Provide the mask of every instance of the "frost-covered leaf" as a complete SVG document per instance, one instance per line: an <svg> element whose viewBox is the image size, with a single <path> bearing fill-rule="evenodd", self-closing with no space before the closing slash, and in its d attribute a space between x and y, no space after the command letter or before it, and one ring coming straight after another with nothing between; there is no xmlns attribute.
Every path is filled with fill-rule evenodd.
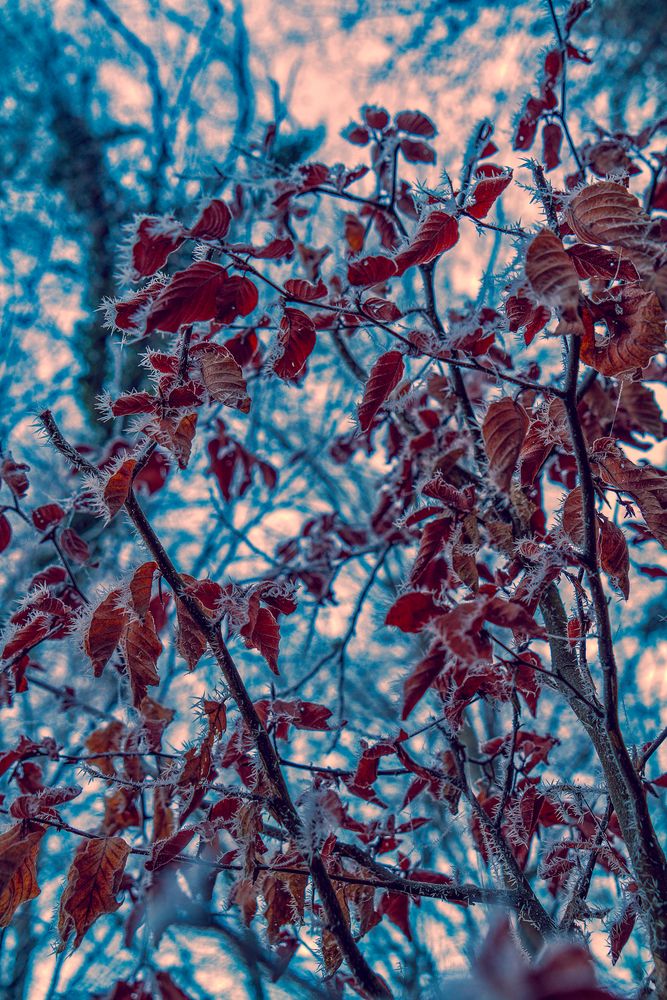
<svg viewBox="0 0 667 1000"><path fill-rule="evenodd" d="M159 293L150 306L146 321L146 334L157 330L175 333L183 325L215 319L218 309L218 298L228 280L227 271L219 265L208 261L203 261L193 264L184 270L176 272L171 280Z"/></svg>
<svg viewBox="0 0 667 1000"><path fill-rule="evenodd" d="M454 246L458 240L459 234L458 223L455 217L441 210L433 210L421 220L407 248L401 251L396 258L397 273L402 274L410 267L429 263Z"/></svg>
<svg viewBox="0 0 667 1000"><path fill-rule="evenodd" d="M40 844L47 828L30 822L20 822L0 834L0 928L8 927L18 907L39 895L40 890L37 880L37 862Z"/></svg>
<svg viewBox="0 0 667 1000"><path fill-rule="evenodd" d="M230 352L222 345L206 343L196 355L201 371L203 383L212 399L245 413L249 412L251 402L247 392L246 382L241 368Z"/></svg>
<svg viewBox="0 0 667 1000"><path fill-rule="evenodd" d="M297 309L285 307L278 336L278 356L273 360L272 365L273 370L278 377L288 381L296 379L303 370L307 360L315 347L316 339L316 333L314 325L309 316Z"/></svg>
<svg viewBox="0 0 667 1000"><path fill-rule="evenodd" d="M66 885L60 902L58 928L61 941L61 951L65 948L70 937L74 933L73 947L78 948L87 932L100 916L114 912L121 906L117 898L130 847L121 837L100 838L95 837L90 839L83 839L78 846L67 876Z"/></svg>
<svg viewBox="0 0 667 1000"><path fill-rule="evenodd" d="M579 240L588 244L615 246L631 246L643 237L646 231L647 221L639 201L622 184L610 181L601 181L583 188L572 200L565 213L566 221Z"/></svg>
<svg viewBox="0 0 667 1000"><path fill-rule="evenodd" d="M130 458L122 462L119 466L110 476L104 486L102 495L108 514L108 518L112 519L121 509L127 499L132 483L133 475L136 464L136 459Z"/></svg>

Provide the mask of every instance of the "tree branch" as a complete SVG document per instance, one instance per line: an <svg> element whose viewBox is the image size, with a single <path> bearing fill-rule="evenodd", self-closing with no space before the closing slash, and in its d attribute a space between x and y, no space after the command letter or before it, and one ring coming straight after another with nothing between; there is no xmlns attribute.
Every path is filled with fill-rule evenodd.
<svg viewBox="0 0 667 1000"><path fill-rule="evenodd" d="M255 745L264 771L272 790L272 805L276 816L296 843L303 843L304 831L281 770L280 762L269 736L260 719L235 663L222 637L219 625L211 623L200 604L189 592L161 542L149 522L132 489L123 506L177 599L181 601L206 637L210 649L217 662L247 730ZM326 913L328 929L333 935L353 974L370 997L389 998L391 994L384 982L374 973L363 956L354 938L322 859L317 851L312 851L309 863L310 872ZM75 466L99 477L101 473L75 451L62 435L50 411L45 409L39 417L49 438L56 449Z"/></svg>

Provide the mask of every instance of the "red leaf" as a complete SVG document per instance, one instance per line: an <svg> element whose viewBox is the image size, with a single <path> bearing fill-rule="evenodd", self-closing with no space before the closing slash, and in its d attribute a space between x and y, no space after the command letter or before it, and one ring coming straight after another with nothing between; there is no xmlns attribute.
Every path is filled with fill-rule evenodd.
<svg viewBox="0 0 667 1000"><path fill-rule="evenodd" d="M372 106L364 105L361 110L362 115L366 123L370 128L383 130L389 122L389 115L385 108L377 106Z"/></svg>
<svg viewBox="0 0 667 1000"><path fill-rule="evenodd" d="M410 591L400 596L394 603L388 612L385 619L385 625L397 627L407 633L415 633L421 631L427 623L444 610L433 603L433 596L430 592Z"/></svg>
<svg viewBox="0 0 667 1000"><path fill-rule="evenodd" d="M127 621L127 615L118 605L120 590L113 590L105 597L92 614L89 624L84 636L84 649L91 660L95 676L99 676L118 645Z"/></svg>
<svg viewBox="0 0 667 1000"><path fill-rule="evenodd" d="M132 691L134 705L139 706L146 695L148 686L154 686L159 684L159 676L156 667L157 661L162 651L162 643L157 635L151 614L147 612L143 621L133 620L128 624L123 639L123 649Z"/></svg>
<svg viewBox="0 0 667 1000"><path fill-rule="evenodd" d="M263 724L268 728L269 724L284 723L301 730L325 731L329 729L328 722L332 715L331 709L316 703L297 700L288 702L280 699L263 699L255 703L255 708Z"/></svg>
<svg viewBox="0 0 667 1000"><path fill-rule="evenodd" d="M241 629L247 647L257 649L264 657L270 668L275 674L279 674L278 665L278 658L280 638L280 628L273 614L268 608L260 607L254 619Z"/></svg>
<svg viewBox="0 0 667 1000"><path fill-rule="evenodd" d="M546 325L550 318L550 311L543 306L538 305L526 296L520 294L509 296L505 303L505 309L509 322L511 332L515 332L524 327L524 342L528 346L540 330Z"/></svg>
<svg viewBox="0 0 667 1000"><path fill-rule="evenodd" d="M537 129L537 121L530 113L526 113L520 118L515 131L513 141L513 150L526 151L532 147L535 137Z"/></svg>
<svg viewBox="0 0 667 1000"><path fill-rule="evenodd" d="M110 304L109 311L111 325L124 332L140 335L144 333L143 326L150 304L154 301L165 286L162 280L156 279L136 294L119 301Z"/></svg>
<svg viewBox="0 0 667 1000"><path fill-rule="evenodd" d="M34 793L22 795L15 799L10 808L11 815L20 819L32 819L42 815L57 815L54 811L54 807L68 802L80 795L83 790L79 785L73 786L59 786L41 789Z"/></svg>
<svg viewBox="0 0 667 1000"><path fill-rule="evenodd" d="M157 440L172 453L177 460L179 468L185 469L189 462L193 440L196 432L197 414L193 412L184 415L176 424L170 419L160 420L158 433L154 435Z"/></svg>
<svg viewBox="0 0 667 1000"><path fill-rule="evenodd" d="M416 232L407 248L399 253L396 259L397 270L400 275L409 267L428 263L454 246L458 240L459 232L456 218L440 210L436 210L429 213L419 224Z"/></svg>
<svg viewBox="0 0 667 1000"><path fill-rule="evenodd" d="M580 279L599 278L629 281L639 281L639 274L631 260L623 258L622 252L578 243L567 248L566 252L572 259Z"/></svg>
<svg viewBox="0 0 667 1000"><path fill-rule="evenodd" d="M452 523L451 518L445 516L436 518L425 526L420 541L420 546L410 574L410 581L412 585L419 585L422 577L427 571L430 563L442 550L452 531Z"/></svg>
<svg viewBox="0 0 667 1000"><path fill-rule="evenodd" d="M325 296L328 290L325 284L320 280L315 284L303 279L288 279L284 284L284 288L289 296L302 301L309 302L315 301Z"/></svg>
<svg viewBox="0 0 667 1000"><path fill-rule="evenodd" d="M433 138L436 134L436 127L429 117L420 111L402 111L397 114L395 118L395 123L398 129L409 133L413 135L417 135L427 138Z"/></svg>
<svg viewBox="0 0 667 1000"><path fill-rule="evenodd" d="M133 272L133 280L153 275L157 271L165 264L170 254L181 246L185 239L185 232L178 222L172 219L164 219L153 217L141 219L137 227L131 251Z"/></svg>
<svg viewBox="0 0 667 1000"><path fill-rule="evenodd" d="M484 599L480 598L475 600L464 602L437 619L437 628L446 650L470 666L486 662L491 659L492 651L490 640L482 631L482 626L486 616L486 608Z"/></svg>
<svg viewBox="0 0 667 1000"><path fill-rule="evenodd" d="M3 461L0 467L0 477L7 485L12 493L19 499L23 497L29 488L29 482L26 473L31 468L26 464L14 462L11 457L7 457Z"/></svg>
<svg viewBox="0 0 667 1000"><path fill-rule="evenodd" d="M228 232L231 221L231 212L225 203L219 199L213 199L203 208L197 220L190 231L190 235L195 238L206 240L217 239L223 239Z"/></svg>
<svg viewBox="0 0 667 1000"><path fill-rule="evenodd" d="M370 140L370 131L365 127L356 123L351 123L342 131L341 135L349 142L356 145L361 146L367 145Z"/></svg>
<svg viewBox="0 0 667 1000"><path fill-rule="evenodd" d="M543 148L542 159L547 172L556 168L560 162L560 152L563 136L562 130L559 124L555 123L548 123L543 126L542 135Z"/></svg>
<svg viewBox="0 0 667 1000"><path fill-rule="evenodd" d="M568 494L563 504L561 515L561 525L562 529L571 541L576 545L580 547L584 544L584 534L583 513L581 489L578 485Z"/></svg>
<svg viewBox="0 0 667 1000"><path fill-rule="evenodd" d="M620 183L609 181L600 181L583 188L568 205L565 218L572 231L582 243L630 247L644 237L648 220L643 213L640 202Z"/></svg>
<svg viewBox="0 0 667 1000"><path fill-rule="evenodd" d="M361 308L364 313L377 321L386 323L395 321L401 318L403 314L395 304L389 300L371 296L361 303Z"/></svg>
<svg viewBox="0 0 667 1000"><path fill-rule="evenodd" d="M4 551L10 544L12 535L11 525L5 514L0 514L0 553Z"/></svg>
<svg viewBox="0 0 667 1000"><path fill-rule="evenodd" d="M559 78L562 71L563 63L562 55L558 47L548 51L545 57L544 64L544 70L545 76L549 79L550 83L555 83Z"/></svg>
<svg viewBox="0 0 667 1000"><path fill-rule="evenodd" d="M145 391L127 393L120 396L110 404L111 411L114 417L153 412L156 408L157 404L157 398L152 394Z"/></svg>
<svg viewBox="0 0 667 1000"><path fill-rule="evenodd" d="M37 863L41 840L46 831L46 827L21 821L0 834L0 928L8 927L18 907L39 895L40 890L37 880Z"/></svg>
<svg viewBox="0 0 667 1000"><path fill-rule="evenodd" d="M167 838L158 841L153 845L150 856L145 865L147 871L158 871L172 862L191 841L196 832L194 827L180 829L177 833Z"/></svg>
<svg viewBox="0 0 667 1000"><path fill-rule="evenodd" d="M344 231L345 235L345 239L350 250L356 254L362 250L366 233L365 227L357 215L348 212L345 217Z"/></svg>
<svg viewBox="0 0 667 1000"><path fill-rule="evenodd" d="M602 454L596 457L603 480L613 486L632 495L635 499L650 530L665 548L667 546L667 473L648 464L639 466L631 462L618 447L607 443ZM596 441L594 448L600 443Z"/></svg>
<svg viewBox="0 0 667 1000"><path fill-rule="evenodd" d="M429 651L426 657L417 663L411 674L405 681L403 687L403 697L402 720L406 719L445 667L445 652L440 644L436 643Z"/></svg>
<svg viewBox="0 0 667 1000"><path fill-rule="evenodd" d="M667 578L667 571L661 567L657 566L641 565L638 568L642 574L652 579L658 579Z"/></svg>
<svg viewBox="0 0 667 1000"><path fill-rule="evenodd" d="M0 659L9 660L19 652L26 651L40 643L51 631L51 622L47 614L36 614L15 631L4 647Z"/></svg>
<svg viewBox="0 0 667 1000"><path fill-rule="evenodd" d="M294 245L291 239L275 239L262 247L258 247L248 244L236 244L228 245L229 249L237 254L250 256L260 259L278 259L291 256L294 251Z"/></svg>
<svg viewBox="0 0 667 1000"><path fill-rule="evenodd" d="M564 27L566 36L569 36L572 28L584 13L590 9L592 5L591 0L573 0L568 9L566 14Z"/></svg>
<svg viewBox="0 0 667 1000"><path fill-rule="evenodd" d="M520 662L513 662L513 675L517 690L523 697L532 715L535 716L539 697L541 690L540 674L538 669L533 669L532 664L537 668L542 667L536 655L530 652L521 654Z"/></svg>
<svg viewBox="0 0 667 1000"><path fill-rule="evenodd" d="M472 189L466 201L465 211L476 219L485 219L497 199L511 182L513 174L512 170L508 168L492 176L483 176L478 179Z"/></svg>
<svg viewBox="0 0 667 1000"><path fill-rule="evenodd" d="M273 371L281 378L288 381L295 380L302 371L308 358L314 349L316 341L316 334L313 322L306 314L297 309L286 307L281 322L278 337L278 347L281 353L273 362Z"/></svg>
<svg viewBox="0 0 667 1000"><path fill-rule="evenodd" d="M60 535L60 545L67 556L75 561L82 564L88 561L90 554L87 542L72 528L65 528Z"/></svg>
<svg viewBox="0 0 667 1000"><path fill-rule="evenodd" d="M152 561L148 561L138 567L135 571L129 586L132 606L137 615L143 620L150 606L153 582L158 566L156 562Z"/></svg>
<svg viewBox="0 0 667 1000"><path fill-rule="evenodd" d="M545 305L557 307L566 321L580 324L577 312L579 300L579 279L572 261L566 252L560 239L549 230L544 229L529 243L525 265L526 275L538 300Z"/></svg>
<svg viewBox="0 0 667 1000"><path fill-rule="evenodd" d="M408 894L388 891L382 894L379 900L378 911L381 915L385 916L396 926L401 930L409 941L412 941L412 935L409 923L409 906L410 900Z"/></svg>
<svg viewBox="0 0 667 1000"><path fill-rule="evenodd" d="M386 281L397 273L396 263L388 257L380 255L365 257L351 263L348 267L348 281L354 286L371 286Z"/></svg>
<svg viewBox="0 0 667 1000"><path fill-rule="evenodd" d="M176 644L178 652L185 660L190 671L194 670L207 649L208 641L206 635L183 602L177 598L176 602L177 620L178 625L177 629Z"/></svg>
<svg viewBox="0 0 667 1000"><path fill-rule="evenodd" d="M446 482L442 476L438 475L424 484L421 491L424 496L439 500L453 510L462 513L470 513L474 508L475 497L473 487L468 487L460 490Z"/></svg>
<svg viewBox="0 0 667 1000"><path fill-rule="evenodd" d="M85 934L100 916L117 911L120 905L116 897L120 889L121 879L131 847L120 837L101 838L95 837L80 842L69 870L66 885L60 903L58 929L63 947L74 930L74 949L79 946Z"/></svg>
<svg viewBox="0 0 667 1000"><path fill-rule="evenodd" d="M434 149L428 144L424 142L404 138L400 140L400 149L407 161L411 163L435 163L436 159L436 154Z"/></svg>
<svg viewBox="0 0 667 1000"><path fill-rule="evenodd" d="M230 352L223 346L211 343L203 344L196 355L201 370L202 380L211 398L226 405L246 413L250 411L251 400L247 393L246 381L241 368Z"/></svg>
<svg viewBox="0 0 667 1000"><path fill-rule="evenodd" d="M256 308L259 298L258 288L247 276L234 275L221 284L217 294L215 319L219 322L225 324L231 323L239 316L247 316Z"/></svg>
<svg viewBox="0 0 667 1000"><path fill-rule="evenodd" d="M622 529L604 517L601 526L599 545L600 553L600 564L604 572L608 574L613 585L619 589L627 602L629 595L630 586L629 579L629 555L627 543Z"/></svg>
<svg viewBox="0 0 667 1000"><path fill-rule="evenodd" d="M584 362L604 375L613 376L626 372L644 368L654 355L661 353L665 350L665 323L663 311L655 293L636 285L627 285L610 291L590 305L596 319L604 319L609 335L607 340L598 345L593 322L585 326L581 347L581 357Z"/></svg>
<svg viewBox="0 0 667 1000"><path fill-rule="evenodd" d="M402 354L398 351L389 351L378 358L372 368L364 390L363 398L358 408L358 416L360 427L363 433L368 430L380 408L403 377L404 371L404 363Z"/></svg>
<svg viewBox="0 0 667 1000"><path fill-rule="evenodd" d="M109 519L113 518L123 506L128 496L131 487L133 471L136 465L136 459L126 459L108 480L103 491L103 497L107 508Z"/></svg>
<svg viewBox="0 0 667 1000"><path fill-rule="evenodd" d="M228 279L227 271L219 265L203 260L173 275L171 282L162 289L153 303L147 317L146 332L150 333L156 330L175 333L182 325L214 319L218 311L218 297Z"/></svg>
<svg viewBox="0 0 667 1000"><path fill-rule="evenodd" d="M613 922L610 928L609 943L612 965L616 964L620 956L622 951L629 939L635 925L637 913L633 899L626 902L621 913Z"/></svg>
<svg viewBox="0 0 667 1000"><path fill-rule="evenodd" d="M490 404L482 424L482 434L490 466L491 475L498 486L504 493L508 491L511 480L529 424L529 418L524 408L510 398L504 398Z"/></svg>
<svg viewBox="0 0 667 1000"><path fill-rule="evenodd" d="M44 532L51 527L61 522L67 514L58 503L49 503L36 508L32 513L32 519L35 526L40 532Z"/></svg>
<svg viewBox="0 0 667 1000"><path fill-rule="evenodd" d="M495 596L483 600L484 619L493 624L532 636L543 636L543 631L534 618L531 612L523 605L514 601Z"/></svg>

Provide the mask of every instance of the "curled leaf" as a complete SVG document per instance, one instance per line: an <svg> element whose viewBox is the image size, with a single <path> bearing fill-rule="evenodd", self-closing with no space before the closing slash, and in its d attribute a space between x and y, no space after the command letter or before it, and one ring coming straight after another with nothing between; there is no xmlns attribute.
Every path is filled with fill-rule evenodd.
<svg viewBox="0 0 667 1000"><path fill-rule="evenodd" d="M586 187L577 194L569 205L565 213L565 218L571 229L582 242L590 244L617 246L631 245L645 235L647 222L638 199L621 184L610 181L602 181Z"/></svg>
<svg viewBox="0 0 667 1000"><path fill-rule="evenodd" d="M593 322L585 324L581 347L581 357L584 362L604 375L613 376L626 372L644 368L654 356L665 350L665 319L659 302L654 292L632 285L615 289L598 298L591 306L595 318L604 321L609 335L608 339L597 342Z"/></svg>

